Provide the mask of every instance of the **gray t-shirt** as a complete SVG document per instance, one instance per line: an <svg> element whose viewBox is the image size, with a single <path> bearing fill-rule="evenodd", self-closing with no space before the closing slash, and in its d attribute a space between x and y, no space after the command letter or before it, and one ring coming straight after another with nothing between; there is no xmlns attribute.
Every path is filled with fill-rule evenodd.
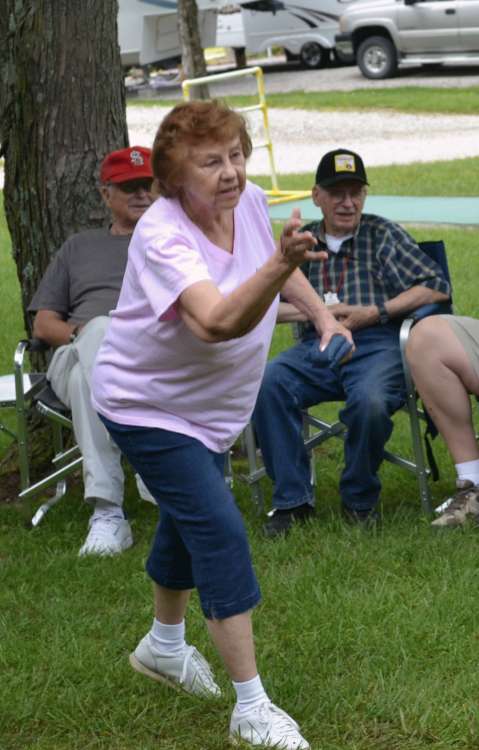
<svg viewBox="0 0 479 750"><path fill-rule="evenodd" d="M126 267L130 235L112 235L107 228L87 230L74 235L65 242L50 263L28 308L31 313L41 309L50 310L60 313L65 320L74 324L83 324L95 317L107 315L116 307Z"/></svg>

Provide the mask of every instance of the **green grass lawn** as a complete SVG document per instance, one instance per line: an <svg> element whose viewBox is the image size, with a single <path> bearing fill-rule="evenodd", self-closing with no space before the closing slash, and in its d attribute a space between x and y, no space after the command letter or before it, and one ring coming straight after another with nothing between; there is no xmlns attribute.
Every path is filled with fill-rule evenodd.
<svg viewBox="0 0 479 750"><path fill-rule="evenodd" d="M246 520L264 600L254 617L259 666L265 686L272 698L298 720L313 750L475 750L479 747L479 674L476 663L479 633L478 532L472 528L433 534L421 511L415 478L389 464L381 468L383 527L369 534L343 526L338 519L338 480L342 465L341 441L329 441L316 452L318 517L312 525L294 530L287 540L266 541L261 534L262 521L246 487L236 479L234 491ZM156 521L156 508L139 500L129 471L125 504L137 544L117 559L79 559L76 555L87 531L88 511L82 501L81 482L74 482L65 501L52 510L39 528L27 531L25 523L31 509L8 502L0 507L0 750L225 750L233 692L207 635L195 596L188 618L188 637L211 661L225 696L214 706L173 692L131 671L127 655L151 624L150 587L143 568ZM445 227L411 228L416 239L445 238L458 312L478 315L479 231ZM0 373L11 372L12 352L23 328L19 308L19 291L4 225L0 219L0 315ZM403 168L404 194L411 194L418 183L406 174L429 174L420 189L448 195L449 175L466 178L472 160L462 163ZM452 464L439 439L435 448L442 476L432 489L437 501L450 492L454 474ZM397 173L370 169L372 190L390 195L397 185ZM408 426L404 415L397 415L391 448L408 452ZM292 340L289 326L277 328L272 353L282 350ZM270 497L270 482L262 482L267 505ZM328 406L323 413L334 415L335 406Z"/></svg>
<svg viewBox="0 0 479 750"><path fill-rule="evenodd" d="M438 161L434 162L380 166L367 168L368 179L370 184L368 190L371 195L436 196L478 196L479 162L479 157L445 162ZM310 189L314 182L315 164L309 173L279 175L279 183L282 189L295 190ZM251 176L252 180L266 189L271 188L271 179L267 176Z"/></svg>
<svg viewBox="0 0 479 750"><path fill-rule="evenodd" d="M290 108L310 110L342 110L346 111L380 109L387 109L400 112L417 113L478 114L479 87L457 88L416 87L380 88L369 89L366 82L364 88L352 91L333 91L309 92L300 91L285 93L267 93L267 103L269 108ZM173 106L178 103L177 99L158 98L154 99L130 99L127 106ZM228 98L228 103L235 107L249 106L257 102L257 97L249 96L232 96ZM210 93L214 97L214 86Z"/></svg>

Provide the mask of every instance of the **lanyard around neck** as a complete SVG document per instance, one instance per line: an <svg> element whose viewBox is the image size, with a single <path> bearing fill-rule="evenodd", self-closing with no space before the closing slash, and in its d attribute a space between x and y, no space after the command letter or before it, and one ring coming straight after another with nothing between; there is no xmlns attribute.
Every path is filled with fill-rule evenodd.
<svg viewBox="0 0 479 750"><path fill-rule="evenodd" d="M335 290L332 289L328 269L329 259L323 260L322 269L323 292L333 292L338 295L344 284L345 277L347 270L349 260L349 256L345 255L343 259L343 265L341 273Z"/></svg>

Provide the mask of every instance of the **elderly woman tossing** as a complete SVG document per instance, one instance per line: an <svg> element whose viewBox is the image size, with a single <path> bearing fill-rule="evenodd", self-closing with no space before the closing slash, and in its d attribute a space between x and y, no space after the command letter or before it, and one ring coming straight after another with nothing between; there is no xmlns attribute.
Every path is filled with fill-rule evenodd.
<svg viewBox="0 0 479 750"><path fill-rule="evenodd" d="M194 647L186 644L184 618L191 589L197 589L208 629L232 680L238 698L230 722L230 738L260 745L293 749L310 747L291 718L269 700L257 671L250 610L261 600L242 518L224 478L224 457L250 418L263 373L277 313L279 292L315 324L323 350L335 333L351 336L331 315L297 267L305 260L323 256L313 251L315 241L310 233L300 233L301 218L296 210L284 229L277 247L273 239L264 194L258 187L246 181L245 162L252 148L243 117L219 102L195 102L178 104L161 123L153 143L152 166L160 196L137 224L129 249L129 257L120 297L97 359L92 385L93 403L111 435L157 501L162 513L146 568L154 583L155 615L152 628L129 657L132 667L152 678L209 698L221 694L206 660Z"/></svg>

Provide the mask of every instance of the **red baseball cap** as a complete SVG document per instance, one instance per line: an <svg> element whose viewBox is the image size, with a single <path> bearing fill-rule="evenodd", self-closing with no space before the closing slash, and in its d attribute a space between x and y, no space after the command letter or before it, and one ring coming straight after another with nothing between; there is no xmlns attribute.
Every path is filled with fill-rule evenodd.
<svg viewBox="0 0 479 750"><path fill-rule="evenodd" d="M127 148L115 151L108 154L103 160L100 171L100 181L103 183L119 183L142 178L149 178L153 179L153 175L150 162L151 156L151 150L147 148L139 146L133 146Z"/></svg>

